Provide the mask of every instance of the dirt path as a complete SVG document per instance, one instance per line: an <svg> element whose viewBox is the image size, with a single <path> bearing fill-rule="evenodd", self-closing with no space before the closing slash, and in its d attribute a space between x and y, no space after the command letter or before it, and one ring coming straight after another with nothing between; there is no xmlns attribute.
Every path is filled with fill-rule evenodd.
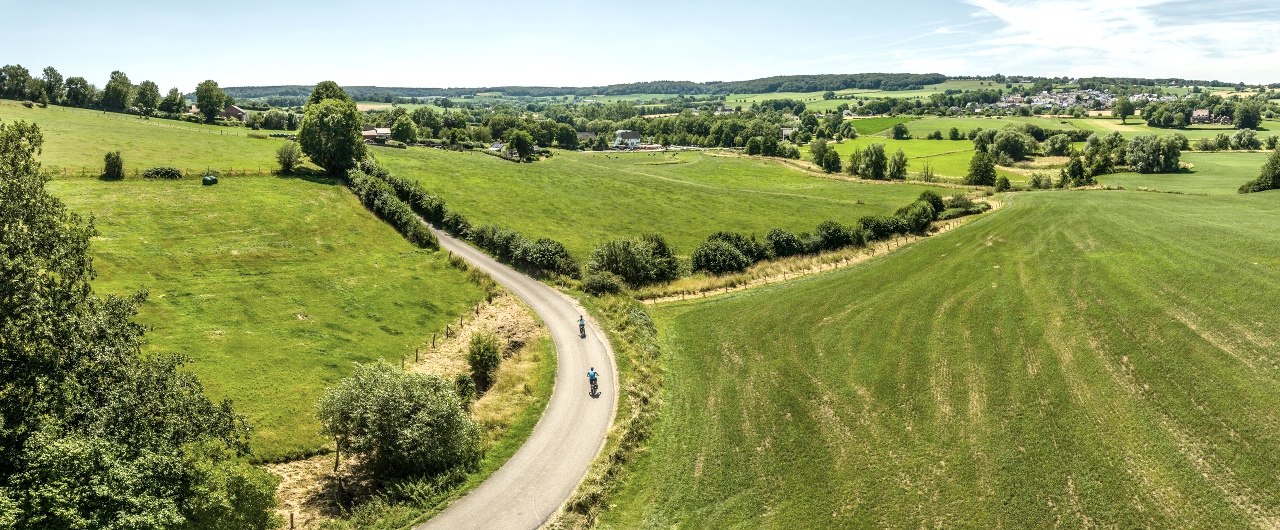
<svg viewBox="0 0 1280 530"><path fill-rule="evenodd" d="M462 257L524 301L548 326L556 348L557 368L554 391L541 419L524 445L497 471L482 484L430 520L414 529L502 528L507 529L537 528L559 511L583 479L591 463L602 448L616 408L618 390L617 373L608 340L593 320L589 319L586 339L578 337L576 322L585 312L577 302L546 285L497 262L480 251L434 228L442 248ZM600 394L595 399L589 396L585 373L592 366L601 374Z"/></svg>

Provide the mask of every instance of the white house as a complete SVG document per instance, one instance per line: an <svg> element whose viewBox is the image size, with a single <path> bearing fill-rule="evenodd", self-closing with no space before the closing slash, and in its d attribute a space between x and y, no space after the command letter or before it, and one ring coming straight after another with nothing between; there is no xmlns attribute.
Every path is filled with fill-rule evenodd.
<svg viewBox="0 0 1280 530"><path fill-rule="evenodd" d="M641 142L641 136L639 132L628 130L618 130L613 143L613 147L632 149L638 148Z"/></svg>

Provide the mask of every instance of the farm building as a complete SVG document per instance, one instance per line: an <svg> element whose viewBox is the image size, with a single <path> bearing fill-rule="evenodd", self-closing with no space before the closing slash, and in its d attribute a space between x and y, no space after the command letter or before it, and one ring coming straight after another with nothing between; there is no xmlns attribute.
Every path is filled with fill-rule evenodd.
<svg viewBox="0 0 1280 530"><path fill-rule="evenodd" d="M235 119L243 122L247 120L247 112L235 105L227 105L224 109L220 116L227 119Z"/></svg>
<svg viewBox="0 0 1280 530"><path fill-rule="evenodd" d="M786 127L781 127L780 130L780 135L781 139L787 139L794 134L796 128Z"/></svg>
<svg viewBox="0 0 1280 530"><path fill-rule="evenodd" d="M391 135L391 128L384 128L370 127L366 126L362 131L362 137L365 142L371 142L382 143L387 141Z"/></svg>
<svg viewBox="0 0 1280 530"><path fill-rule="evenodd" d="M641 140L641 136L639 132L628 130L618 130L613 143L614 147L633 149L639 147Z"/></svg>

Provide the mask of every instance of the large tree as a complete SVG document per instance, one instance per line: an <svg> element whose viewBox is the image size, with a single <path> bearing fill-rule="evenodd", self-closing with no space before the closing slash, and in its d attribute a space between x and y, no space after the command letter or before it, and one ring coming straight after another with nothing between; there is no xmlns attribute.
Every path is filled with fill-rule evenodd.
<svg viewBox="0 0 1280 530"><path fill-rule="evenodd" d="M308 105L301 123L298 139L303 152L314 162L332 175L341 175L365 156L365 145L361 136L362 123L360 114L353 101L340 99L326 99L317 103Z"/></svg>
<svg viewBox="0 0 1280 530"><path fill-rule="evenodd" d="M969 185L990 186L995 185L996 175L995 165L993 156L984 151L977 151L974 155L970 162L969 169L965 179L964 183Z"/></svg>
<svg viewBox="0 0 1280 530"><path fill-rule="evenodd" d="M1122 124L1127 122L1127 117L1134 115L1135 106L1127 96L1120 96L1114 103L1112 111L1113 116L1120 117L1122 120Z"/></svg>
<svg viewBox="0 0 1280 530"><path fill-rule="evenodd" d="M161 112L176 114L180 114L186 111L187 103L184 95L176 87L170 89L164 99L159 103L158 108Z"/></svg>
<svg viewBox="0 0 1280 530"><path fill-rule="evenodd" d="M89 245L96 231L43 188L46 182L37 159L43 139L36 126L19 123L0 126L0 227L22 227L0 231L0 360L0 448L0 527L18 529L71 528L274 528L274 477L244 461L248 451L248 427L226 401L217 405L205 397L198 379L182 367L180 356L140 354L142 327L131 320L143 296L98 298L92 290L93 270Z"/></svg>
<svg viewBox="0 0 1280 530"><path fill-rule="evenodd" d="M322 81L315 86L308 99L307 106L314 104L319 103L327 99L336 99L350 102L352 99L335 81Z"/></svg>
<svg viewBox="0 0 1280 530"><path fill-rule="evenodd" d="M1259 127L1261 123L1262 114L1260 105L1251 101L1236 104L1233 119L1233 124L1239 129L1254 129Z"/></svg>
<svg viewBox="0 0 1280 530"><path fill-rule="evenodd" d="M63 76L53 66L47 66L43 71L44 89L50 103L60 104L65 96L66 89Z"/></svg>
<svg viewBox="0 0 1280 530"><path fill-rule="evenodd" d="M227 97L224 91L219 87L218 83L212 80L206 80L198 85L196 91L196 105L201 113L205 118L205 122L212 123L217 116L225 109Z"/></svg>
<svg viewBox="0 0 1280 530"><path fill-rule="evenodd" d="M158 107L160 102L160 94L158 86L153 81L145 80L138 85L135 99L135 103L144 115L150 116Z"/></svg>
<svg viewBox="0 0 1280 530"><path fill-rule="evenodd" d="M403 115L394 121L391 128L392 132L391 136L393 140L409 144L416 143L418 136L417 127L409 116Z"/></svg>
<svg viewBox="0 0 1280 530"><path fill-rule="evenodd" d="M120 71L113 71L108 82L103 89L102 98L102 104L104 108L111 110L122 110L129 106L133 95L134 87L126 74Z"/></svg>
<svg viewBox="0 0 1280 530"><path fill-rule="evenodd" d="M30 73L26 68L19 65L6 65L0 69L0 97L15 99L28 99L27 91L31 77Z"/></svg>
<svg viewBox="0 0 1280 530"><path fill-rule="evenodd" d="M66 84L67 89L66 94L66 102L73 106L80 107L89 107L94 104L97 94L97 90L95 86L87 82L85 78L76 76L67 79Z"/></svg>

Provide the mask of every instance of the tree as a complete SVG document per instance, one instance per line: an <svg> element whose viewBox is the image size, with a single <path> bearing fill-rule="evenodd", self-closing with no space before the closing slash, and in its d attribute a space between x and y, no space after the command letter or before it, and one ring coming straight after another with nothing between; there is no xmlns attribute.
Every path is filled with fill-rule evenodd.
<svg viewBox="0 0 1280 530"><path fill-rule="evenodd" d="M456 467L473 465L479 458L479 428L467 414L454 384L437 376L407 372L380 360L373 364L357 364L353 374L327 390L316 408L324 433L334 437L339 455L344 452L360 456L360 466L384 476L435 475ZM348 104L352 102L333 100L319 103Z"/></svg>
<svg viewBox="0 0 1280 530"><path fill-rule="evenodd" d="M276 153L276 157L282 173L289 174L301 164L302 151L296 142L288 141L279 148Z"/></svg>
<svg viewBox="0 0 1280 530"><path fill-rule="evenodd" d="M476 333L471 338L468 350L468 361L472 378L475 382L478 392L482 394L492 387L496 380L497 374L501 359L501 354L497 337L492 333Z"/></svg>
<svg viewBox="0 0 1280 530"><path fill-rule="evenodd" d="M392 129L391 136L393 140L409 144L416 143L418 136L417 127L409 116L404 115L395 120L391 128Z"/></svg>
<svg viewBox="0 0 1280 530"><path fill-rule="evenodd" d="M765 235L765 242L771 249L775 256L780 257L786 257L799 254L805 252L805 247L802 241L794 234L788 231L778 228L773 228Z"/></svg>
<svg viewBox="0 0 1280 530"><path fill-rule="evenodd" d="M1046 139L1044 143L1044 150L1046 155L1051 156L1065 156L1070 153L1072 147L1072 143L1069 136L1065 134L1056 134Z"/></svg>
<svg viewBox="0 0 1280 530"><path fill-rule="evenodd" d="M976 151L970 162L969 169L965 179L964 183L969 185L988 186L992 186L995 184L996 176L995 166L993 156L984 151Z"/></svg>
<svg viewBox="0 0 1280 530"><path fill-rule="evenodd" d="M198 85L196 89L196 105L200 112L205 118L205 123L213 123L214 119L225 109L226 105L227 97L224 91L219 87L218 83L212 80L206 80Z"/></svg>
<svg viewBox="0 0 1280 530"><path fill-rule="evenodd" d="M89 83L82 77L70 77L66 83L66 102L77 107L88 107L92 106L96 97L96 87Z"/></svg>
<svg viewBox="0 0 1280 530"><path fill-rule="evenodd" d="M27 91L31 77L30 73L26 68L19 65L5 65L0 71L0 97L15 99L28 99Z"/></svg>
<svg viewBox="0 0 1280 530"><path fill-rule="evenodd" d="M113 71L108 82L105 86L102 93L102 104L104 108L111 110L123 110L131 104L134 88L127 75L120 71Z"/></svg>
<svg viewBox="0 0 1280 530"><path fill-rule="evenodd" d="M366 148L361 134L362 128L361 117L354 103L348 100L336 99L327 99L315 104L309 105L304 114L298 135L301 150L313 162L327 171L330 175L339 176L349 169L355 166L357 161L365 156Z"/></svg>
<svg viewBox="0 0 1280 530"><path fill-rule="evenodd" d="M171 88L168 92L164 99L159 102L158 109L162 112L173 114L181 114L187 110L187 103L183 94L176 88Z"/></svg>
<svg viewBox="0 0 1280 530"><path fill-rule="evenodd" d="M102 175L102 179L113 180L119 180L124 178L124 170L122 157L119 150L107 152L104 157L104 171Z"/></svg>
<svg viewBox="0 0 1280 530"><path fill-rule="evenodd" d="M135 100L136 105L141 111L143 115L149 116L158 108L160 101L160 95L158 86L153 81L145 80L138 85Z"/></svg>
<svg viewBox="0 0 1280 530"><path fill-rule="evenodd" d="M53 66L47 66L43 71L44 90L50 102L56 104L61 104L66 93L66 88L63 76Z"/></svg>
<svg viewBox="0 0 1280 530"><path fill-rule="evenodd" d="M37 157L44 140L34 124L0 124L0 208L0 227L21 226L22 230L0 230L0 276L6 283L0 300L0 359L0 417L5 419L0 438L0 517L6 528L231 528L264 529L279 527L272 514L276 479L242 459L248 454L248 427L227 402L215 404L207 399L197 377L182 368L180 356L141 354L143 327L131 321L145 295L100 298L94 294L91 243L96 231L47 192Z"/></svg>
<svg viewBox="0 0 1280 530"><path fill-rule="evenodd" d="M875 180L884 180L887 176L887 166L888 160L884 148L884 144L877 143L868 145L863 151L862 158L862 177Z"/></svg>
<svg viewBox="0 0 1280 530"><path fill-rule="evenodd" d="M1233 120L1234 126L1239 129L1255 129L1259 127L1261 123L1261 106L1254 102L1250 101L1236 105Z"/></svg>
<svg viewBox="0 0 1280 530"><path fill-rule="evenodd" d="M1280 189L1280 150L1275 150L1271 154L1260 172L1259 177L1244 184L1238 189L1239 193L1248 193L1265 191L1269 190Z"/></svg>
<svg viewBox="0 0 1280 530"><path fill-rule="evenodd" d="M520 159L526 159L532 155L534 144L533 136L529 132L519 129L511 129L507 131L505 140L509 148L515 151L517 155Z"/></svg>
<svg viewBox="0 0 1280 530"><path fill-rule="evenodd" d="M1232 149L1243 150L1255 150L1262 147L1262 142L1257 137L1256 132L1252 129L1240 129L1231 136L1231 145Z"/></svg>
<svg viewBox="0 0 1280 530"><path fill-rule="evenodd" d="M904 152L899 147L889 161L887 168L887 178L891 180L906 180L908 161Z"/></svg>
<svg viewBox="0 0 1280 530"><path fill-rule="evenodd" d="M1133 115L1135 108L1133 103L1125 96L1120 96L1114 103L1111 115L1122 118L1122 124L1127 123L1127 118Z"/></svg>
<svg viewBox="0 0 1280 530"><path fill-rule="evenodd" d="M1006 157L1010 160L1015 161L1025 160L1036 148L1035 139L1026 132L1011 127L1007 127L996 131L987 150L997 159L1002 159Z"/></svg>
<svg viewBox="0 0 1280 530"><path fill-rule="evenodd" d="M1085 165L1079 156L1072 155L1070 158L1059 182L1059 187L1072 187L1088 185L1092 184L1094 179L1086 170Z"/></svg>
<svg viewBox="0 0 1280 530"><path fill-rule="evenodd" d="M751 260L734 246L725 241L717 239L713 240L709 239L700 244L691 255L691 264L694 271L704 271L716 275L734 272L740 272L746 270L751 264Z"/></svg>
<svg viewBox="0 0 1280 530"><path fill-rule="evenodd" d="M336 99L349 102L353 101L349 94L339 86L336 82L330 81L322 81L315 86L307 101L306 106L322 102L327 99Z"/></svg>
<svg viewBox="0 0 1280 530"><path fill-rule="evenodd" d="M908 139L911 137L909 131L907 127L904 123L898 123L893 126L892 131L892 135L893 139L899 140Z"/></svg>
<svg viewBox="0 0 1280 530"><path fill-rule="evenodd" d="M957 127L951 127L948 134L948 139L954 141L964 139Z"/></svg>

